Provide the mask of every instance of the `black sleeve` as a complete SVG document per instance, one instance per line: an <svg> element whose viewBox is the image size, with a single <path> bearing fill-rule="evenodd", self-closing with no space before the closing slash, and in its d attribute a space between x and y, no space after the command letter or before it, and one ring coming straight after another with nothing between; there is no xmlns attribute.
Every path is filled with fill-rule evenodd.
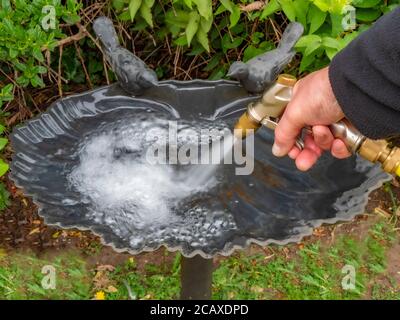
<svg viewBox="0 0 400 320"><path fill-rule="evenodd" d="M329 71L329 77L333 91L347 118L367 137L375 139L387 137L400 134L400 7L379 19L372 27L359 36L333 58Z"/></svg>

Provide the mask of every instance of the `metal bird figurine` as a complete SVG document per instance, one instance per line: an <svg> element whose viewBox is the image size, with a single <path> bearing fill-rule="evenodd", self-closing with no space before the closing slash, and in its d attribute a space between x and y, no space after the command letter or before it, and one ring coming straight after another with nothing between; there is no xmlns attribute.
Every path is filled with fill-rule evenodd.
<svg viewBox="0 0 400 320"><path fill-rule="evenodd" d="M152 70L139 58L119 44L118 38L112 22L108 17L98 17L93 24L93 29L100 40L105 51L106 57L115 73L122 88L129 93L135 95L140 95L146 89L157 85L158 83L156 73Z"/></svg>
<svg viewBox="0 0 400 320"><path fill-rule="evenodd" d="M277 77L291 60L295 56L294 46L303 33L304 29L301 23L293 22L288 25L283 34L280 42L277 48L255 57L245 63L240 61L235 62L231 65L227 75L240 81L240 82L246 90L252 93L261 93L276 80Z"/></svg>

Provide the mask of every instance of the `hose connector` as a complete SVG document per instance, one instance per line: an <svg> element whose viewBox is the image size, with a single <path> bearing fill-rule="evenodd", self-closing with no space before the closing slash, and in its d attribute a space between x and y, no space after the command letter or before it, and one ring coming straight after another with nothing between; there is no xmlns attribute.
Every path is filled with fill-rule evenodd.
<svg viewBox="0 0 400 320"><path fill-rule="evenodd" d="M374 163L381 163L383 170L389 173L395 174L400 177L400 148L396 147L391 147L388 141L384 140L377 140L365 139L361 145L358 151L361 156L366 159Z"/></svg>
<svg viewBox="0 0 400 320"><path fill-rule="evenodd" d="M251 132L258 130L263 124L271 129L275 129L278 119L283 113L292 96L292 90L297 80L294 76L286 74L281 74L273 85L264 92L260 100L249 104L246 111L239 119L235 126L235 129L241 129L243 139L245 137Z"/></svg>

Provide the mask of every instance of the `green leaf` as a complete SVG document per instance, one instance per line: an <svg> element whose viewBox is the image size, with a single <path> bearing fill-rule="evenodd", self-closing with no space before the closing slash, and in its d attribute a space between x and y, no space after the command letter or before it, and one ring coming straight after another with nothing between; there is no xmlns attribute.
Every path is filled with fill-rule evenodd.
<svg viewBox="0 0 400 320"><path fill-rule="evenodd" d="M207 33L208 33L212 26L213 19L212 21L212 19L208 19L208 20L202 17L200 19L200 26L203 31Z"/></svg>
<svg viewBox="0 0 400 320"><path fill-rule="evenodd" d="M354 7L361 8L370 8L374 7L380 3L381 3L381 0L352 0L351 3Z"/></svg>
<svg viewBox="0 0 400 320"><path fill-rule="evenodd" d="M185 30L187 42L188 46L190 46L191 42L199 27L200 20L200 16L196 11L192 11L190 14L190 18L187 25Z"/></svg>
<svg viewBox="0 0 400 320"><path fill-rule="evenodd" d="M0 137L0 151L4 149L4 148L7 144L8 143L8 139L6 138L4 138Z"/></svg>
<svg viewBox="0 0 400 320"><path fill-rule="evenodd" d="M184 0L184 2L186 5L187 6L191 9L192 9L192 0Z"/></svg>
<svg viewBox="0 0 400 320"><path fill-rule="evenodd" d="M210 0L192 0L196 5L201 16L202 16L207 19L213 18L212 17L212 1Z"/></svg>
<svg viewBox="0 0 400 320"><path fill-rule="evenodd" d="M141 15L143 18L151 28L153 28L153 24L151 8L147 5L146 1L144 2L143 2L140 8L140 11Z"/></svg>
<svg viewBox="0 0 400 320"><path fill-rule="evenodd" d="M277 1L279 0L270 0L264 8L261 14L260 19L263 20L274 13L280 10L281 8L280 3Z"/></svg>
<svg viewBox="0 0 400 320"><path fill-rule="evenodd" d="M32 50L32 54L34 58L41 62L45 61L44 60L44 57L40 49L41 48L35 47Z"/></svg>
<svg viewBox="0 0 400 320"><path fill-rule="evenodd" d="M331 22L332 26L332 33L331 35L335 37L339 35L344 31L343 27L342 22L343 17L339 14L330 13Z"/></svg>
<svg viewBox="0 0 400 320"><path fill-rule="evenodd" d="M279 0L283 11L290 21L295 21L296 17L296 11L292 1L290 0Z"/></svg>
<svg viewBox="0 0 400 320"><path fill-rule="evenodd" d="M363 22L372 22L376 20L380 17L381 13L381 11L377 9L357 9L356 12L356 19Z"/></svg>
<svg viewBox="0 0 400 320"><path fill-rule="evenodd" d="M233 12L233 8L234 4L229 0L220 0L221 5L227 10L231 13Z"/></svg>
<svg viewBox="0 0 400 320"><path fill-rule="evenodd" d="M239 37L236 37L232 39L231 38L229 34L225 34L222 38L221 43L223 52L226 53L227 51L227 50L236 48L240 46L243 41L243 38Z"/></svg>
<svg viewBox="0 0 400 320"><path fill-rule="evenodd" d="M4 125L0 124L0 134L4 133L4 132L6 128Z"/></svg>
<svg viewBox="0 0 400 320"><path fill-rule="evenodd" d="M322 40L320 36L316 35L312 34L314 35L308 35L302 36L296 44L296 47L306 47L310 45L310 44L314 42L319 42L320 44Z"/></svg>
<svg viewBox="0 0 400 320"><path fill-rule="evenodd" d="M309 69L306 69L315 61L315 57L312 55L308 56L303 56L303 57L300 64L299 69L300 72L303 72Z"/></svg>
<svg viewBox="0 0 400 320"><path fill-rule="evenodd" d="M155 2L155 0L144 0L146 5L150 8L152 8Z"/></svg>
<svg viewBox="0 0 400 320"><path fill-rule="evenodd" d="M297 0L293 2L292 5L294 7L296 19L299 22L304 26L307 26L307 15L310 4L309 0Z"/></svg>
<svg viewBox="0 0 400 320"><path fill-rule="evenodd" d="M322 40L322 44L324 47L331 48L339 50L341 46L339 40L329 37L323 37Z"/></svg>
<svg viewBox="0 0 400 320"><path fill-rule="evenodd" d="M305 51L304 54L306 56L310 55L312 53L319 48L320 48L321 44L321 42L320 41L316 42L318 41L314 42L312 42L307 46Z"/></svg>
<svg viewBox="0 0 400 320"><path fill-rule="evenodd" d="M213 56L210 60L205 68L203 68L203 71L209 72L210 71L217 67L221 62L222 57L223 59L223 54L221 53L213 55Z"/></svg>
<svg viewBox="0 0 400 320"><path fill-rule="evenodd" d="M113 8L118 11L121 11L125 6L125 1L123 0L113 0L112 3Z"/></svg>
<svg viewBox="0 0 400 320"><path fill-rule="evenodd" d="M6 163L1 159L0 160L0 177L4 175L9 169L9 165Z"/></svg>
<svg viewBox="0 0 400 320"><path fill-rule="evenodd" d="M210 52L210 50L207 33L201 28L199 28L196 34L196 38L197 40L203 47L207 52Z"/></svg>
<svg viewBox="0 0 400 320"><path fill-rule="evenodd" d="M326 54L331 61L335 55L339 52L337 49L327 47L325 50Z"/></svg>
<svg viewBox="0 0 400 320"><path fill-rule="evenodd" d="M308 13L308 21L310 21L310 26L309 33L311 34L318 30L320 26L324 23L325 19L326 19L327 13L322 11L316 7L317 6L312 5Z"/></svg>
<svg viewBox="0 0 400 320"><path fill-rule="evenodd" d="M174 44L180 46L184 46L188 45L187 38L186 36L182 36L178 38L173 41Z"/></svg>
<svg viewBox="0 0 400 320"><path fill-rule="evenodd" d="M239 21L241 14L240 8L238 6L234 6L233 8L233 12L230 15L230 28L232 28L237 25L238 21Z"/></svg>
<svg viewBox="0 0 400 320"><path fill-rule="evenodd" d="M137 12L141 6L142 2L142 0L130 0L129 5L129 12L131 19L131 21L133 21L135 17Z"/></svg>

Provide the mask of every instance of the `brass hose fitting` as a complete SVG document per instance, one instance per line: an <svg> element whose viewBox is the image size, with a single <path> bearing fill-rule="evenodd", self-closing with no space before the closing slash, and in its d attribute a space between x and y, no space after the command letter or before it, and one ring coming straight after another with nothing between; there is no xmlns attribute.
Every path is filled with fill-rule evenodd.
<svg viewBox="0 0 400 320"><path fill-rule="evenodd" d="M293 87L297 81L295 77L287 74L281 74L278 78L275 84L264 92L260 100L249 104L246 111L239 119L235 126L236 132L241 132L241 137L244 138L249 134L259 129L263 124L271 129L275 128L277 119L283 114L285 108L292 96L292 91Z"/></svg>
<svg viewBox="0 0 400 320"><path fill-rule="evenodd" d="M385 140L377 140L365 139L361 145L358 151L361 156L366 159L374 163L380 162L382 165L383 170L389 173L394 174L400 177L400 148L396 147L390 147L389 143Z"/></svg>
<svg viewBox="0 0 400 320"><path fill-rule="evenodd" d="M274 130L279 120L291 98L293 88L296 82L296 78L290 75L282 74L278 78L275 84L265 91L260 100L249 104L245 113L239 119L235 126L235 135L240 131L240 138L244 138L249 134L259 129L262 125ZM371 140L362 135L346 118L336 123L331 125L330 129L335 137L343 140L350 152L354 153L358 152L362 157L374 163L381 163L384 171L400 176L400 148L396 147L391 147L387 141L383 140ZM296 142L296 146L301 149L305 146L300 138Z"/></svg>

